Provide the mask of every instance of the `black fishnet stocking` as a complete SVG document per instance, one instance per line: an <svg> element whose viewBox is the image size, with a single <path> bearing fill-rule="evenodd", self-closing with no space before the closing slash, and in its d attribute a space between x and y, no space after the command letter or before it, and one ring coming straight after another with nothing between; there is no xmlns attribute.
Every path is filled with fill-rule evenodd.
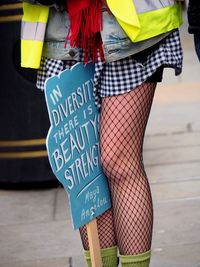
<svg viewBox="0 0 200 267"><path fill-rule="evenodd" d="M112 204L112 210L109 210L97 218L98 229L101 248L111 247L117 244L122 255L131 255L141 253L150 249L151 244L153 217L152 202L149 184L144 170L142 158L142 150L144 134L151 106L156 85L155 83L145 83L128 93L117 96L103 98L102 105L100 134L101 156L102 166L109 182L111 192ZM86 227L84 225L80 230L83 245L85 250L89 250Z"/></svg>
<svg viewBox="0 0 200 267"><path fill-rule="evenodd" d="M156 84L154 83L145 83L128 93L112 97L103 98L100 129L101 159L103 169L109 181L113 206L113 214L114 226L119 250L122 255L131 255L141 253L150 249L151 243L153 218L152 201L148 180L147 180L143 165L142 151L144 134L150 111Z"/></svg>
<svg viewBox="0 0 200 267"><path fill-rule="evenodd" d="M105 212L97 218L97 223L98 231L100 246L102 248L106 248L114 246L117 244L114 231L113 218L112 211L110 208L109 210ZM86 226L84 226L80 228L80 232L83 246L85 250L88 250L89 249L89 245L88 241L87 232Z"/></svg>

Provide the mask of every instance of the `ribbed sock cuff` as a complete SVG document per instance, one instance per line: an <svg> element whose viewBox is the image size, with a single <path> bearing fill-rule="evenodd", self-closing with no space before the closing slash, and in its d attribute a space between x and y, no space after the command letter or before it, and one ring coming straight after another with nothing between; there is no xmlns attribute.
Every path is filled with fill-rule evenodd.
<svg viewBox="0 0 200 267"><path fill-rule="evenodd" d="M117 248L117 246L114 246L112 247L101 249L101 255L102 259L103 267L117 267L118 265ZM90 253L87 249L87 251L84 251L84 256L87 263L88 267L92 267Z"/></svg>
<svg viewBox="0 0 200 267"><path fill-rule="evenodd" d="M120 255L120 259L122 266L123 267L149 267L151 254L151 253L150 249L149 251L140 254L132 255Z"/></svg>

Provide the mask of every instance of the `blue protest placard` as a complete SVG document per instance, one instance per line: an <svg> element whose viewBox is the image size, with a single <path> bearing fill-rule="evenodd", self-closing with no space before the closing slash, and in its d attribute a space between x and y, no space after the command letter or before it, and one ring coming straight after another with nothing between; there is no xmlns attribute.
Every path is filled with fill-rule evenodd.
<svg viewBox="0 0 200 267"><path fill-rule="evenodd" d="M55 175L63 185L69 196L71 213L74 229L76 229L92 220L111 207L110 201L109 190L106 178L100 165L99 156L99 113L94 101L93 90L94 66L91 62L85 66L79 62L69 70L65 70L59 75L48 79L45 84L45 94L51 126L48 133L47 140L47 147L50 164Z"/></svg>

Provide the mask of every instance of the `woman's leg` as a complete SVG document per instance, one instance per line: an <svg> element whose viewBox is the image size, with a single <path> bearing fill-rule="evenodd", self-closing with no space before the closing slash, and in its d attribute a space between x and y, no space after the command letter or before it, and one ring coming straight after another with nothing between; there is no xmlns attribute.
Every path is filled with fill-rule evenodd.
<svg viewBox="0 0 200 267"><path fill-rule="evenodd" d="M117 250L117 244L114 229L113 219L112 208L111 208L96 218L97 222L99 240L100 244L101 252L102 257L103 267L117 267L118 265ZM89 267L91 266L91 261L89 251L89 244L88 240L87 229L85 225L79 229L83 246L83 247L85 251L85 258Z"/></svg>
<svg viewBox="0 0 200 267"><path fill-rule="evenodd" d="M121 255L130 255L141 254L150 250L152 236L153 214L151 194L148 181L144 170L142 154L144 134L150 111L154 94L156 83L145 83L130 92L117 96L107 97L103 98L101 115L100 132L101 160L103 169L108 179L110 187L113 207L115 234L116 232L117 243ZM130 266L148 266L146 265L127 265Z"/></svg>
<svg viewBox="0 0 200 267"><path fill-rule="evenodd" d="M105 248L116 246L117 244L115 235L114 230L113 220L112 209L109 209L101 215L97 217L97 223L99 238L100 246L102 249ZM86 226L84 226L80 228L80 232L83 245L84 249L87 250L89 249L89 246L87 232Z"/></svg>
<svg viewBox="0 0 200 267"><path fill-rule="evenodd" d="M118 265L117 249L117 245L114 230L113 220L112 209L109 209L109 210L105 212L101 215L97 217L97 222L98 232L100 244L103 267L117 267ZM85 259L88 267L92 267L90 254L89 249L88 239L86 226L84 226L80 228L80 232L83 245L85 251L84 252Z"/></svg>

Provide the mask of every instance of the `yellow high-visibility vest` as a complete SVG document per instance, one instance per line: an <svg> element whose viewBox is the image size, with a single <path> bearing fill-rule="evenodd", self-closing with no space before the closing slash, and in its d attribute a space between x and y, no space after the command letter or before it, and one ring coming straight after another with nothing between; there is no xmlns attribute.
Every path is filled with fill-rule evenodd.
<svg viewBox="0 0 200 267"><path fill-rule="evenodd" d="M21 31L21 65L22 67L39 69L40 65L41 58L45 34L49 11L49 7L29 4L24 2L23 5L23 11L24 13L22 18Z"/></svg>
<svg viewBox="0 0 200 267"><path fill-rule="evenodd" d="M133 42L137 42L145 40L156 36L170 31L179 27L182 23L182 11L181 4L173 0L151 0L153 1L145 0L106 0L109 8L123 29L132 41Z"/></svg>

